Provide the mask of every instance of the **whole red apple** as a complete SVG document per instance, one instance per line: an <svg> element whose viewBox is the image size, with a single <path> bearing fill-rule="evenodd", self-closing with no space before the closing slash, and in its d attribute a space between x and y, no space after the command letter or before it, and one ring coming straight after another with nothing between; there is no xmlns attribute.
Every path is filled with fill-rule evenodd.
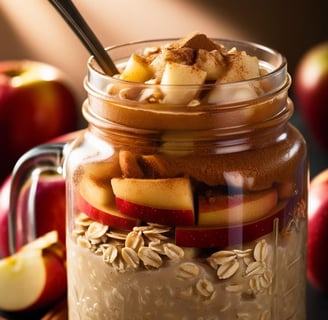
<svg viewBox="0 0 328 320"><path fill-rule="evenodd" d="M57 69L49 65L43 63L31 61L2 61L0 64L0 134L2 138L0 140L0 148L2 155L0 159L0 181L2 181L11 171L18 158L26 151L35 146L65 133L76 130L78 125L78 118L79 110L71 89L65 81L62 73Z"/></svg>
<svg viewBox="0 0 328 320"><path fill-rule="evenodd" d="M304 54L297 67L295 75L295 86L294 88L297 104L305 123L314 139L324 148L328 150L328 132L327 128L328 110L328 41L317 45Z"/></svg>
<svg viewBox="0 0 328 320"><path fill-rule="evenodd" d="M308 242L307 265L307 275L310 282L313 286L322 291L328 292L328 274L327 270L328 260L328 253L327 249L328 241L328 168L314 177L310 184L309 193L309 207Z"/></svg>

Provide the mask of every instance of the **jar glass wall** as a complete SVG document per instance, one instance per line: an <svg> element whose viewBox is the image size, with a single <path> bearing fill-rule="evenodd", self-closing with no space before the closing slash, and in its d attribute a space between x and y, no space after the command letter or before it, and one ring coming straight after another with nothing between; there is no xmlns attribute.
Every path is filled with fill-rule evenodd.
<svg viewBox="0 0 328 320"><path fill-rule="evenodd" d="M307 188L308 174L305 142L299 132L288 122L293 112L293 103L288 97L290 82L285 59L273 50L256 44L224 40L217 40L228 48L235 47L259 58L261 68L265 71L261 77L241 82L198 86L164 86L123 81L103 75L92 58L88 64L88 76L85 81L88 98L83 105L83 114L90 125L73 144L66 158L65 169L68 199L67 259L69 287L69 319L232 319L247 316L251 319L305 319L305 259ZM139 48L154 47L170 40L134 43L110 48L110 54L121 67L130 55ZM197 91L197 99L191 98Z"/></svg>

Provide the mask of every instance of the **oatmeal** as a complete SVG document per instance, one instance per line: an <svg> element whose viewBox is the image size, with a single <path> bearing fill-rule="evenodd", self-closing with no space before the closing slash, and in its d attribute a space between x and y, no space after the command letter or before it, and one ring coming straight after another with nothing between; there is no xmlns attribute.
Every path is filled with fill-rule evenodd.
<svg viewBox="0 0 328 320"><path fill-rule="evenodd" d="M213 41L198 32L169 43L150 42L128 45L129 57L122 60L122 47L117 47L119 75L109 78L100 74L91 59L86 85L89 95L83 106L84 116L91 125L72 146L65 167L68 183L68 224L67 251L69 290L69 318L74 319L181 319L185 320L246 319L272 320L305 319L305 262L307 171L306 146L298 131L287 122L294 108L287 94L290 83L284 59L276 52L251 44L227 41Z"/></svg>
<svg viewBox="0 0 328 320"><path fill-rule="evenodd" d="M285 232L282 237L289 237L287 246L283 243L276 243L277 234L272 233L253 242L245 244L241 250L240 246L216 251L203 257L194 249L177 247L166 238L158 241L156 247L151 246L152 242L143 235L143 241L132 241L142 245L127 246L127 239L132 238L136 239L143 232L137 227L120 239L114 239L107 235L95 248L90 240L89 250L78 245L78 238L87 239L88 227L85 227L85 233L81 233L70 245L70 257L77 266L68 274L72 282L84 278L83 282L73 298L83 312L83 318L88 319L97 314L97 319L185 319L305 319L304 305L289 305L293 301L300 301L304 294L304 283L298 280L296 275L304 273L304 264L299 262L305 258L297 254L304 251L304 245L299 243L297 230L293 229ZM103 291L96 285L92 290L87 286L96 279ZM79 319L78 309L73 308L73 318ZM173 254L168 253L165 247L171 247ZM125 315L121 310L129 310L129 316ZM300 226L304 230L306 226L303 221ZM106 300L102 298L106 291ZM275 276L283 273L284 277ZM83 292L90 292L88 297ZM105 269L104 262L109 266ZM128 252L126 257L123 252Z"/></svg>

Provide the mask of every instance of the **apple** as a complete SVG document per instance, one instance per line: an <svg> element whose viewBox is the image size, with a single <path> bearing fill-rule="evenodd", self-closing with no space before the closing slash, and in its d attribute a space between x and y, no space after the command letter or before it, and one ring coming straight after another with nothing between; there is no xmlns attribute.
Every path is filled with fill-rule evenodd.
<svg viewBox="0 0 328 320"><path fill-rule="evenodd" d="M115 199L111 185L111 180L113 175L121 175L121 171L117 154L112 156L112 157L105 161L88 163L82 165L79 171L79 181L77 187L78 191L76 194L79 209L93 219L99 222L118 228L127 229L131 229L138 224L138 220L124 215L115 208Z"/></svg>
<svg viewBox="0 0 328 320"><path fill-rule="evenodd" d="M243 50L235 55L225 71L220 76L216 81L223 84L228 83L239 82L241 83L233 85L219 85L209 92L208 99L208 103L218 103L235 101L239 101L256 98L258 96L257 91L260 88L256 88L255 84L241 82L240 81L258 78L260 74L259 62L257 57L247 55ZM246 118L248 114L252 115L250 110L243 110L243 113Z"/></svg>
<svg viewBox="0 0 328 320"><path fill-rule="evenodd" d="M59 240L63 243L65 243L65 213L66 207L65 182L61 175L42 175L39 179L35 192L34 211L36 224L37 236L38 237L52 230L58 230ZM9 253L8 242L8 225L9 203L9 197L11 178L8 176L0 190L0 226L2 231L0 234L0 254L6 257ZM23 189L19 198L19 204L16 213L20 221L26 224L27 213L29 210L29 205L30 183L23 188ZM23 231L21 224L17 224L18 228L17 233L17 248L21 247L23 243L22 235Z"/></svg>
<svg viewBox="0 0 328 320"><path fill-rule="evenodd" d="M161 89L165 95L162 103L171 104L186 104L190 102L194 99L198 92L201 84L205 83L206 78L207 74L206 72L194 66L186 65L173 62L166 62L161 81ZM187 88L179 87L179 85L189 85L188 90ZM172 86L176 86L175 88L170 87Z"/></svg>
<svg viewBox="0 0 328 320"><path fill-rule="evenodd" d="M144 59L140 56L136 54L132 54L129 59L125 68L121 74L120 79L127 81L140 82L142 83L150 79L153 75L153 71L152 69Z"/></svg>
<svg viewBox="0 0 328 320"><path fill-rule="evenodd" d="M10 173L16 161L24 152L37 145L63 134L77 129L79 114L77 105L72 91L66 82L62 73L54 67L40 62L20 60L14 61L4 61L0 62L0 133L1 137L6 137L0 140L0 147L2 154L0 161L0 181L4 180L6 176Z"/></svg>
<svg viewBox="0 0 328 320"><path fill-rule="evenodd" d="M77 205L80 211L84 213L94 220L109 226L120 229L129 230L133 229L133 227L140 224L138 220L130 217L120 212L113 206L98 205L87 201L80 195L76 195L78 204Z"/></svg>
<svg viewBox="0 0 328 320"><path fill-rule="evenodd" d="M82 165L78 171L79 180L78 184L78 188L79 192L83 198L95 205L101 205L99 206L108 205L115 206L115 200L111 185L111 178L114 176L118 176L122 175L118 157L118 153L114 153L107 161L86 163Z"/></svg>
<svg viewBox="0 0 328 320"><path fill-rule="evenodd" d="M209 81L216 81L224 71L224 60L221 54L218 50L208 51L203 49L199 49L198 52L196 59L195 64L198 68L204 71L206 71L206 80Z"/></svg>
<svg viewBox="0 0 328 320"><path fill-rule="evenodd" d="M328 41L315 45L302 56L296 69L294 91L298 108L303 118L305 124L308 128L313 137L323 148L328 150L328 132L326 123L328 118Z"/></svg>
<svg viewBox="0 0 328 320"><path fill-rule="evenodd" d="M8 312L19 312L35 310L47 307L61 298L66 294L67 286L67 281L65 260L61 254L65 248L59 244L56 231L52 231L22 247L18 252L13 255L0 260L0 310Z"/></svg>
<svg viewBox="0 0 328 320"><path fill-rule="evenodd" d="M114 178L111 181L118 210L128 216L144 221L173 226L186 226L195 224L194 204L192 188L190 179L181 177L183 178L155 179Z"/></svg>
<svg viewBox="0 0 328 320"><path fill-rule="evenodd" d="M225 195L219 193L215 194L208 199L203 196L200 196L198 202L198 226L209 226L213 225L218 226L233 225L255 221L261 219L277 205L278 198L276 189L271 189L247 194Z"/></svg>
<svg viewBox="0 0 328 320"><path fill-rule="evenodd" d="M34 210L36 217L36 221L37 237L41 236L45 233L54 230L58 231L59 240L63 243L65 243L65 214L66 208L65 204L66 200L65 189L65 182L62 176L56 175L42 175L36 189L35 204ZM9 195L10 191L11 176L8 176L2 184L0 188L0 256L5 256L9 255L8 236ZM17 215L24 221L28 215L28 205L29 185L26 185L20 197ZM80 133L80 131L75 131L52 139L50 142L69 142L76 138ZM18 235L18 247L22 246L22 230L18 230L17 237Z"/></svg>
<svg viewBox="0 0 328 320"><path fill-rule="evenodd" d="M251 56L247 55L245 51L242 51L235 54L229 64L227 69L224 73L218 80L219 83L230 83L257 78L260 76L259 59L255 56Z"/></svg>
<svg viewBox="0 0 328 320"><path fill-rule="evenodd" d="M273 231L275 218L279 220L279 231L288 223L288 213L290 212L288 203L285 201L277 206L270 214L258 220L244 224L228 226L213 226L201 227L197 226L191 227L176 227L175 234L175 240L177 245L183 247L210 248L221 248L246 242L252 241Z"/></svg>
<svg viewBox="0 0 328 320"><path fill-rule="evenodd" d="M309 281L313 286L322 291L328 292L328 275L327 271L328 257L327 249L328 237L328 169L325 169L313 178L310 184L309 191L308 227L307 261L307 274Z"/></svg>

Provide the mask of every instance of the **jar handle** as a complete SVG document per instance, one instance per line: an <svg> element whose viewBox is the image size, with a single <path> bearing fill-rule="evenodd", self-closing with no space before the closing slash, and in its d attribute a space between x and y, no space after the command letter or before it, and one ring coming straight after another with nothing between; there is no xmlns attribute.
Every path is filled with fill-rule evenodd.
<svg viewBox="0 0 328 320"><path fill-rule="evenodd" d="M19 247L36 238L36 225L34 208L35 192L40 175L46 172L50 172L58 174L62 174L64 149L68 142L64 142L62 143L55 143L40 145L28 151L20 157L15 166L12 173L11 180L9 206L8 227L9 253L14 254L19 248ZM27 209L28 207L27 217L22 216L18 218L18 205L20 192L28 180L31 180L30 192L28 198ZM22 237L21 241L18 245L18 233ZM22 219L22 221L17 220Z"/></svg>

